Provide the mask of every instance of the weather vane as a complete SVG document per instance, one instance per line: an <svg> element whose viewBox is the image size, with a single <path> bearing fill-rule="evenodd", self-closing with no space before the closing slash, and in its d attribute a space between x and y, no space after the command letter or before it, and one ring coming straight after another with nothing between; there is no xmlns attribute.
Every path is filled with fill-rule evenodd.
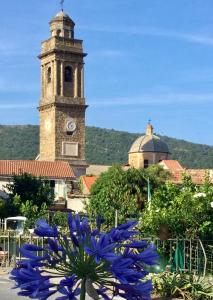
<svg viewBox="0 0 213 300"><path fill-rule="evenodd" d="M148 124L151 124L151 118L148 119Z"/></svg>
<svg viewBox="0 0 213 300"><path fill-rule="evenodd" d="M64 1L66 0L60 0L61 8L63 12L64 5Z"/></svg>

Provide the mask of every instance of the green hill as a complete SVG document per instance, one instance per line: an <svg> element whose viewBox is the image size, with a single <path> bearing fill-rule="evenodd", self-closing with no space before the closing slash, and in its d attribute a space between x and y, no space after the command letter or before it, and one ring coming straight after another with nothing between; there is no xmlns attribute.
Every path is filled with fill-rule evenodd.
<svg viewBox="0 0 213 300"><path fill-rule="evenodd" d="M93 127L87 127L86 132L86 156L88 163L100 164L127 163L127 154L131 145L137 137L141 135L141 133L135 134L112 130ZM0 125L0 159L35 159L38 153L39 141L39 126L25 125L12 126ZM192 143L182 140L162 136L161 138L167 143L172 154L171 158L179 160L183 166L190 168L213 168L213 146L204 145Z"/></svg>

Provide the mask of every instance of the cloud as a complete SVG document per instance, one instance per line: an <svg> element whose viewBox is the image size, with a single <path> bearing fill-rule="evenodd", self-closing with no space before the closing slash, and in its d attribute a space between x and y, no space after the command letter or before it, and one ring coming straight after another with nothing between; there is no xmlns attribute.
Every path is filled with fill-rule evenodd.
<svg viewBox="0 0 213 300"><path fill-rule="evenodd" d="M97 57L102 58L108 59L112 59L123 58L121 57L125 56L125 51L122 51L114 49L109 49L105 50L101 49L100 50L96 50L91 52L88 58L89 60L93 60L97 61Z"/></svg>
<svg viewBox="0 0 213 300"><path fill-rule="evenodd" d="M36 104L31 102L32 103L14 103L0 104L0 109L4 110L13 109L32 109L33 107L33 110L36 106Z"/></svg>
<svg viewBox="0 0 213 300"><path fill-rule="evenodd" d="M112 107L117 107L115 106L122 107L136 105L136 106L147 105L162 105L185 104L195 104L208 103L212 104L213 102L213 93L166 93L162 94L145 94L140 96L132 97L121 97L117 98L93 100L89 101L88 102L91 107L99 107L103 106Z"/></svg>
<svg viewBox="0 0 213 300"><path fill-rule="evenodd" d="M9 42L4 40L0 40L0 55L4 55L2 56L9 55L17 55L17 53L20 49L17 48L17 45L15 45Z"/></svg>
<svg viewBox="0 0 213 300"><path fill-rule="evenodd" d="M123 56L124 52L123 51L115 50L100 50L102 51L97 51L96 55L98 55L108 57L119 57Z"/></svg>
<svg viewBox="0 0 213 300"><path fill-rule="evenodd" d="M132 27L118 28L120 27L113 28L105 26L100 27L90 26L86 25L88 26L82 26L80 27L82 30L111 33L126 34L148 36L160 37L177 39L192 43L213 46L213 36L210 36L199 33L180 32L178 31L160 28L148 28Z"/></svg>
<svg viewBox="0 0 213 300"><path fill-rule="evenodd" d="M149 35L165 37L178 39L193 43L208 45L213 46L213 36L207 36L194 33L183 33L171 30L155 29L151 29L153 30L147 30L147 33L145 30L144 33L145 35Z"/></svg>
<svg viewBox="0 0 213 300"><path fill-rule="evenodd" d="M6 80L2 78L0 78L0 92L6 92L11 93L18 92L22 93L27 92L35 92L39 91L39 85L38 85L35 83L29 82L28 84L21 82L15 81L17 82L11 82L10 79Z"/></svg>
<svg viewBox="0 0 213 300"><path fill-rule="evenodd" d="M0 55L3 56L31 56L35 54L36 54L37 47L31 44L25 42L25 44L22 42L21 44L19 39L19 41L11 42L7 40L1 38L0 41Z"/></svg>
<svg viewBox="0 0 213 300"><path fill-rule="evenodd" d="M212 85L213 77L213 71L211 68L207 69L197 68L192 68L190 69L178 71L176 73L176 77L175 82L179 84L182 83L186 83L190 82L191 83L197 83L201 84L201 82L204 83L211 83Z"/></svg>

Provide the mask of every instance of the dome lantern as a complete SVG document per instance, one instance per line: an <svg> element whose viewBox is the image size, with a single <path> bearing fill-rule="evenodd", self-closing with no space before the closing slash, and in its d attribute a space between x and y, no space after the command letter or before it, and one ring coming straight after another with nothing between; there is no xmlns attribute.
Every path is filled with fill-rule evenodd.
<svg viewBox="0 0 213 300"><path fill-rule="evenodd" d="M148 136L153 135L153 127L151 123L149 122L146 129L146 135L150 135Z"/></svg>

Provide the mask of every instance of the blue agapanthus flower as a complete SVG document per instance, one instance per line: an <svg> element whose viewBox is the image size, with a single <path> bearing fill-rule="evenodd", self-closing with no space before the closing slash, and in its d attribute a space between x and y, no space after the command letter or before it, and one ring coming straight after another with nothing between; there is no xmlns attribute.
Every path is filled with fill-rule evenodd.
<svg viewBox="0 0 213 300"><path fill-rule="evenodd" d="M38 221L35 232L38 236L43 237L45 241L44 246L26 244L19 250L26 259L18 263L18 267L13 270L11 274L11 278L16 281L16 288L20 289L18 295L36 299L44 300L55 294L56 300L76 300L80 294L80 300L84 300L86 293L94 299L102 298L108 300L113 299L114 296L119 296L128 300L147 300L151 299L152 284L150 280L146 280L147 271L145 266L150 266L157 263L158 257L155 247L144 241L138 241L139 232L135 230L136 222L128 222L110 230L109 232L101 232L101 219L97 218L97 229L91 230L88 219L84 218L81 220L79 215L74 216L69 213L68 220L69 233L65 235L58 230L57 227L51 227L43 220Z"/></svg>

